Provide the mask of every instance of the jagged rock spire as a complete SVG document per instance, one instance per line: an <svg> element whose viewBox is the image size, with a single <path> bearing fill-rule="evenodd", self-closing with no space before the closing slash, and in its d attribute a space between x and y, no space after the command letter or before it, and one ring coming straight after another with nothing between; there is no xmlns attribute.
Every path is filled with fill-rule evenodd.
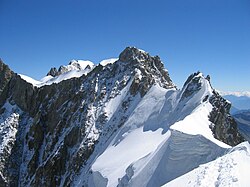
<svg viewBox="0 0 250 187"><path fill-rule="evenodd" d="M168 72L164 67L164 65L159 56L152 56L148 53L135 47L127 47L123 50L119 56L119 61L122 62L127 63L135 69L136 68L140 70L143 74L147 75L147 77L151 80L147 80L147 82L152 82L152 81L157 83L161 86L165 88L174 88L175 86L170 77Z"/></svg>

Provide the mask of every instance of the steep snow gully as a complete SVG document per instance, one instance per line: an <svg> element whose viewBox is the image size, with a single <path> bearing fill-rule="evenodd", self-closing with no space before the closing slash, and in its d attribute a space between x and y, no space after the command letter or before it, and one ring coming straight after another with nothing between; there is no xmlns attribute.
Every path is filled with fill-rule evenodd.
<svg viewBox="0 0 250 187"><path fill-rule="evenodd" d="M224 99L212 88L209 76L205 77L202 73L198 72L189 76L182 89L176 88L162 62L158 56L152 57L146 52L133 47L128 47L116 58L104 60L97 65L89 61L75 60L71 61L69 65L52 68L49 72L41 81L37 81L27 76L15 74L0 60L0 69L4 76L0 76L0 186L60 186L121 187L125 186L138 187L179 186L249 186L248 173L250 166L250 146L241 135L237 128L236 121L229 115L230 103Z"/></svg>

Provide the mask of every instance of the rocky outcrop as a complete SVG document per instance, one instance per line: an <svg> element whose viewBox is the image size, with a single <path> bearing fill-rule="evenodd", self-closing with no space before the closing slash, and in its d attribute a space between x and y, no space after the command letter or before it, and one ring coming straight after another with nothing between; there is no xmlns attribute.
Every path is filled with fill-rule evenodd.
<svg viewBox="0 0 250 187"><path fill-rule="evenodd" d="M230 111L231 105L227 100L222 97L215 91L213 91L213 96L210 97L209 102L212 104L213 108L209 116L209 119L212 123L210 127L213 133L215 138L229 145L234 146L244 141L243 137L240 133L237 127L237 124L233 117L230 115Z"/></svg>
<svg viewBox="0 0 250 187"><path fill-rule="evenodd" d="M172 81L167 70L165 69L164 68L163 62L161 61L159 56L155 56L153 57L144 51L141 50L134 47L127 47L119 56L119 61L125 63L130 64L128 65L132 67L132 69L136 69L135 73L136 75L131 87L131 94L134 95L136 91L140 92L141 96L144 96L146 93L154 83L158 83L161 86L168 89L171 88L175 88L175 86Z"/></svg>
<svg viewBox="0 0 250 187"><path fill-rule="evenodd" d="M1 94L1 93L4 89L5 87L8 83L14 74L14 72L10 70L8 66L6 64L5 65L1 59L0 60L0 73L1 71L0 78L0 96Z"/></svg>
<svg viewBox="0 0 250 187"><path fill-rule="evenodd" d="M54 67L52 68L51 68L49 72L48 71L47 76L49 76L49 75L53 77L57 76L58 74L58 70Z"/></svg>
<svg viewBox="0 0 250 187"><path fill-rule="evenodd" d="M3 62L0 58L0 106L2 105L6 98L7 90L6 86L7 86L12 77L15 75L13 71L11 71L7 65L3 63Z"/></svg>
<svg viewBox="0 0 250 187"><path fill-rule="evenodd" d="M182 99L189 97L201 89L201 83L200 79L202 75L201 74L200 72L196 72L196 73L191 74L188 78L184 84L183 88L184 90L183 95L182 93L182 98L180 99L184 100Z"/></svg>

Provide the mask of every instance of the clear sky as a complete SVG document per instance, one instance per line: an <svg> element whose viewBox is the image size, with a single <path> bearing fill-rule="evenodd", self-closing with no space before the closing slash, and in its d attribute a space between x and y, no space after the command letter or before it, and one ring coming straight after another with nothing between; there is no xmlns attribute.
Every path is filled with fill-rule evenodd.
<svg viewBox="0 0 250 187"><path fill-rule="evenodd" d="M169 71L171 77L180 89L189 74L199 70L205 74L210 74L213 86L217 89L225 91L250 91L250 0L153 0L149 1L131 0L42 0L0 0L0 56L15 72L25 74L37 79L42 78L52 66L56 67L66 64L72 59L81 59L90 60L97 63L104 58L117 57L126 46L135 46L149 52L152 55L159 55L164 62L166 67Z"/></svg>

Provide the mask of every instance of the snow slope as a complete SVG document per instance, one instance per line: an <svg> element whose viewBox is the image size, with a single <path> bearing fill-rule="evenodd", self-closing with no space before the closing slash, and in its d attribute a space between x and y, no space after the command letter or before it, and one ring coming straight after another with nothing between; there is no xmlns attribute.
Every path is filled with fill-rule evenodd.
<svg viewBox="0 0 250 187"><path fill-rule="evenodd" d="M244 142L233 148L229 150L229 152L213 161L202 165L190 172L164 185L164 187L189 186L196 187L221 186L238 186L245 187L249 186L249 179L250 157L250 146L248 142Z"/></svg>
<svg viewBox="0 0 250 187"><path fill-rule="evenodd" d="M202 89L195 90L197 86L191 85L187 85L181 90L169 89L165 89L156 84L148 92L140 101L128 119L108 144L107 148L99 155L95 159L91 167L92 173L88 181L88 185L97 187L106 186L110 187L117 186L160 186L192 170L200 165L213 160L222 155L230 146L214 138L209 127L211 123L207 118L212 109L212 107L208 100L204 101L204 97L212 95L212 90L208 81L204 78L202 74L198 74L193 79L198 79ZM184 97L186 89L190 88L194 89L192 96Z"/></svg>
<svg viewBox="0 0 250 187"><path fill-rule="evenodd" d="M105 66L109 64L113 64L114 62L118 61L118 58L109 58L111 59L106 59L101 61L100 64L103 66Z"/></svg>

